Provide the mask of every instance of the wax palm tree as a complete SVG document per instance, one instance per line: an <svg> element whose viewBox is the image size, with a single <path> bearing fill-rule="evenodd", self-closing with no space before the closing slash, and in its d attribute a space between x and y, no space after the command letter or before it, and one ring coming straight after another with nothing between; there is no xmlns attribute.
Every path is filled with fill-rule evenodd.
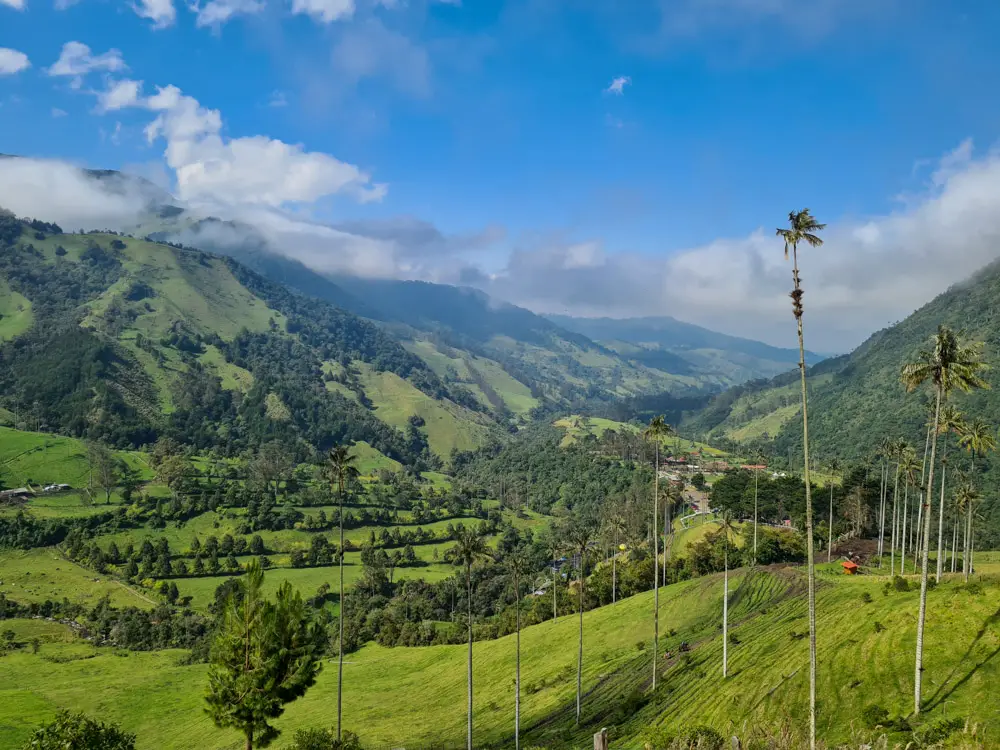
<svg viewBox="0 0 1000 750"><path fill-rule="evenodd" d="M928 466L926 491L922 491L925 515L924 520L922 555L921 592L917 628L914 698L914 713L919 714L921 707L921 692L923 637L926 609L926 597L928 578L928 539L930 528L929 500L933 485L933 481L938 429L942 401L948 392L956 388L965 392L989 386L979 374L989 368L981 359L981 344L961 341L958 335L946 326L940 325L934 337L932 349L921 352L915 362L904 365L901 374L901 379L907 390L911 392L927 381L933 386L935 397L935 411L931 441L930 462Z"/></svg>
<svg viewBox="0 0 1000 750"><path fill-rule="evenodd" d="M339 598L338 675L337 698L337 740L341 742L342 730L343 661L344 649L344 614L345 610L344 587L344 499L346 485L360 474L354 463L356 457L345 444L330 449L328 456L328 470L331 483L337 485L339 506L338 522L339 526Z"/></svg>
<svg viewBox="0 0 1000 750"><path fill-rule="evenodd" d="M665 418L661 415L653 418L644 432L644 437L654 444L654 483L652 537L653 542L654 576L653 580L654 594L654 628L653 651L653 669L652 690L656 690L657 652L658 640L658 620L659 608L658 604L659 580L658 558L659 554L658 527L658 516L659 494L658 488L659 468L659 450L662 440L672 432L671 427L665 422Z"/></svg>
<svg viewBox="0 0 1000 750"><path fill-rule="evenodd" d="M955 495L955 504L959 522L965 516L965 528L963 532L963 568L964 580L968 582L970 571L969 561L971 554L970 536L971 522L974 511L974 507L980 499L980 494L970 480L964 480Z"/></svg>
<svg viewBox="0 0 1000 750"><path fill-rule="evenodd" d="M515 750L520 750L520 632L521 622L520 618L521 590L521 583L532 571L529 559L523 550L518 550L506 557L505 564L508 574L511 578L514 590L515 604L516 657L515 668Z"/></svg>
<svg viewBox="0 0 1000 750"><path fill-rule="evenodd" d="M672 481L668 486L665 494L664 511L664 561L661 579L663 587L667 585L667 576L668 568L667 563L672 557L672 548L674 537L672 522L672 516L674 509L678 507L683 499L683 486Z"/></svg>
<svg viewBox="0 0 1000 750"><path fill-rule="evenodd" d="M921 465L916 456L915 450L907 450L903 455L899 469L904 481L904 500L902 510L900 536L901 560L900 573L905 575L905 558L909 540L908 513L908 499L910 487L918 485L918 474Z"/></svg>
<svg viewBox="0 0 1000 750"><path fill-rule="evenodd" d="M912 453L912 449L901 437L892 443L892 454L896 461L893 497L892 528L891 533L890 575L895 575L895 557L896 547L899 542L898 524L899 516L898 489L902 463L905 456L908 452Z"/></svg>
<svg viewBox="0 0 1000 750"><path fill-rule="evenodd" d="M832 559L833 530L834 520L834 483L831 478L830 487L829 502L828 539L828 564ZM837 474L840 470L840 462L835 458L830 461L829 467L831 474Z"/></svg>
<svg viewBox="0 0 1000 750"><path fill-rule="evenodd" d="M793 290L790 295L793 303L793 313L796 320L800 355L799 364L801 383L804 471L806 502L806 526L808 581L808 601L810 644L810 691L809 696L810 718L810 750L815 750L816 738L816 664L815 570L808 425L808 407L803 326L803 295L798 265L798 247L801 242L816 248L824 243L817 233L826 228L812 216L808 208L788 214L789 228L777 228L776 234L783 239L785 258L791 253L793 262Z"/></svg>
<svg viewBox="0 0 1000 750"><path fill-rule="evenodd" d="M758 528L758 491L759 469L754 468L754 491L753 546L753 557L754 565L757 565ZM759 450L755 450L750 457L755 467L761 465L763 457Z"/></svg>
<svg viewBox="0 0 1000 750"><path fill-rule="evenodd" d="M621 540L627 532L627 524L626 519L619 505L615 504L612 508L605 521L607 529L611 538L613 547L612 554L612 595L613 603L617 602L617 558L621 544Z"/></svg>
<svg viewBox="0 0 1000 750"><path fill-rule="evenodd" d="M883 437L877 446L876 454L880 461L881 470L880 481L879 539L877 548L879 558L878 567L882 568L882 558L884 550L884 534L888 487L888 471L892 453L892 441L887 437Z"/></svg>
<svg viewBox="0 0 1000 750"><path fill-rule="evenodd" d="M579 618L578 661L576 700L576 724L580 725L581 713L583 649L583 615L585 580L585 563L589 546L593 537L593 527L584 520L577 520L568 527L564 537L571 548L578 557L578 612Z"/></svg>
<svg viewBox="0 0 1000 750"><path fill-rule="evenodd" d="M471 569L476 562L489 556L489 548L485 537L472 527L459 526L456 532L456 544L449 550L453 564L464 568L467 587L468 615L468 649L467 672L467 750L472 750L473 702L473 675L472 668L473 646L473 623Z"/></svg>
<svg viewBox="0 0 1000 750"><path fill-rule="evenodd" d="M935 581L939 584L943 572L944 556L944 536L945 496L948 442L946 437L950 434L960 435L966 428L966 424L960 412L952 404L945 404L941 410L938 427L938 433L945 436L942 452L941 467L941 483L938 522L938 543Z"/></svg>
<svg viewBox="0 0 1000 750"><path fill-rule="evenodd" d="M960 443L970 454L970 474L974 476L977 470L976 460L989 452L996 450L997 444L991 429L983 420L976 418L971 421L960 436ZM966 582L972 572L973 562L972 554L973 550L973 519L972 502L967 504L966 515L966 525L964 537L963 570Z"/></svg>
<svg viewBox="0 0 1000 750"><path fill-rule="evenodd" d="M722 671L724 680L728 675L728 602L729 596L728 573L728 556L730 537L735 534L735 524L730 511L724 510L720 517L720 530L723 536L724 550L724 588L723 611L723 658Z"/></svg>

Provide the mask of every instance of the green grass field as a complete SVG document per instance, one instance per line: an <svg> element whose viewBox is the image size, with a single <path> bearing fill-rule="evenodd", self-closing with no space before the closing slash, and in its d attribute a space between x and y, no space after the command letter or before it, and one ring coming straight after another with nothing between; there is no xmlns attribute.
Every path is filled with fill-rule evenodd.
<svg viewBox="0 0 1000 750"><path fill-rule="evenodd" d="M418 416L424 420L424 424L420 429L426 436L431 450L446 460L454 448L462 451L473 450L484 443L488 434L488 426L479 423L479 419L473 412L448 402L436 400L425 394L407 381L390 372L376 372L369 366L362 363L355 363L361 373L359 377L365 392L374 405L374 413L380 420L400 429L406 429L411 416Z"/></svg>
<svg viewBox="0 0 1000 750"><path fill-rule="evenodd" d="M32 308L29 300L11 289L5 280L0 279L0 341L10 340L29 329L33 320Z"/></svg>
<svg viewBox="0 0 1000 750"><path fill-rule="evenodd" d="M41 485L52 483L65 483L79 489L88 485L89 467L86 447L83 441L51 434L16 430L0 426L0 477L8 486ZM142 455L136 452L116 452L117 456L139 471L144 478L150 478L152 474Z"/></svg>
<svg viewBox="0 0 1000 750"><path fill-rule="evenodd" d="M614 748L638 748L646 727L706 724L724 730L750 722L789 721L801 727L807 716L807 651L804 579L798 569L779 568L732 574L731 629L739 641L730 646L730 678L721 678L721 575L671 585L661 592L660 620L669 657L661 663L661 686L651 701L624 718L614 715L625 694L649 681L650 657L635 644L651 639L651 592L584 614L584 725L575 730L572 713L575 677L577 622L573 616L527 628L522 635L522 719L526 745L580 748L596 728L609 727ZM0 748L17 748L32 726L49 718L58 706L72 706L119 722L139 735L139 748L238 748L237 733L215 729L202 710L205 666L183 666L181 651L121 654L113 650L63 643L53 637L36 656L23 649L4 658L3 668L9 677L0 688ZM866 705L880 702L894 715L906 715L911 705L916 592L882 594L882 578L861 576L853 578L823 573L818 595L820 739L844 741ZM387 649L372 644L351 655L345 668L345 723L370 744L460 746L464 736L465 646ZM1000 732L1000 719L987 699L998 680L1000 583L986 579L977 593L952 580L930 592L926 654L924 722L950 716L974 718L991 738ZM508 637L475 645L474 661L477 744L509 740L512 727L514 638ZM328 663L316 686L277 721L286 739L295 728L329 725L336 688L335 669ZM690 644L688 653L678 652L682 641Z"/></svg>
<svg viewBox="0 0 1000 750"><path fill-rule="evenodd" d="M578 414L558 419L553 424L567 432L561 444L565 446L570 445L583 435L590 433L600 438L606 431L612 429L617 431L640 432L642 428L635 424L619 422L613 420L597 417L585 417ZM683 453L699 452L707 456L725 456L724 452L707 444L678 436L669 436L663 440L663 444L666 449Z"/></svg>
<svg viewBox="0 0 1000 750"><path fill-rule="evenodd" d="M134 606L146 608L152 605L146 596L103 575L66 560L53 548L40 548L27 551L0 551L0 591L14 601L23 602L42 602L46 600L60 601L65 597L76 603L92 605L107 594L115 606Z"/></svg>

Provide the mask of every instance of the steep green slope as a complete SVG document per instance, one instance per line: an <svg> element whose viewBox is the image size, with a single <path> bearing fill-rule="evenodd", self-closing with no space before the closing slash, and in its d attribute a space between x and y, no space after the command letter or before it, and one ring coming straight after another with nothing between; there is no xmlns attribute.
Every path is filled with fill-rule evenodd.
<svg viewBox="0 0 1000 750"><path fill-rule="evenodd" d="M712 376L726 386L762 377L772 377L795 367L799 358L797 350L774 347L760 342L719 333L666 316L622 319L602 318L582 318L552 315L549 319L568 330L575 331L618 351L623 356L636 362L677 374L701 373ZM807 351L807 363L812 364L823 358Z"/></svg>
<svg viewBox="0 0 1000 750"><path fill-rule="evenodd" d="M666 587L660 595L660 621L668 654L661 666L661 684L654 696L642 696L649 680L650 656L635 645L651 638L652 593L639 595L584 614L583 724L575 727L574 709L577 622L575 616L526 628L521 636L523 745L579 749L600 727L608 727L615 748L639 749L650 731L707 725L722 732L743 730L745 723L774 728L786 725L799 734L807 722L808 640L800 637L806 621L805 584L800 571L780 568L732 574L730 678L721 680L721 574ZM132 653L124 660L111 649L62 641L50 633L36 656L24 648L4 657L10 679L0 690L0 746L17 747L32 726L51 717L56 706L71 705L119 722L139 735L138 748L229 748L239 740L235 732L216 729L202 710L205 665L186 665L179 651ZM863 576L851 580L832 571L822 574L818 595L820 739L834 744L864 729L861 713L871 703L881 704L893 717L906 716L912 706L913 649L917 592L883 594L884 579ZM345 724L374 746L464 747L465 646L384 649L368 644L345 664ZM990 738L1000 730L997 717L984 698L1000 678L995 629L1000 587L987 581L974 590L952 580L930 592L926 652L926 708L915 726L928 726L946 717L972 720ZM474 653L476 743L512 746L514 636L476 643ZM327 663L316 685L276 722L287 741L294 729L330 725L328 709L336 694L336 663ZM35 631L34 621L12 621L25 638ZM892 736L905 744L912 734Z"/></svg>
<svg viewBox="0 0 1000 750"><path fill-rule="evenodd" d="M43 427L76 436L87 434L113 444L138 446L168 435L197 446L233 452L273 439L303 441L320 450L339 440L365 440L397 460L429 460L434 453L446 459L455 445L467 450L481 444L493 425L485 406L468 388L443 382L421 358L407 351L380 327L321 300L298 295L231 260L195 250L111 234L64 234L57 226L36 222L29 226L5 214L0 229L0 343L0 404ZM412 391L455 423L448 429L466 436L456 442L435 435L428 453L431 429L419 425L411 435L399 421L382 420L364 405L372 400L324 386L324 362L353 363L379 376L392 374L401 384L393 392L379 394L384 407L405 391Z"/></svg>

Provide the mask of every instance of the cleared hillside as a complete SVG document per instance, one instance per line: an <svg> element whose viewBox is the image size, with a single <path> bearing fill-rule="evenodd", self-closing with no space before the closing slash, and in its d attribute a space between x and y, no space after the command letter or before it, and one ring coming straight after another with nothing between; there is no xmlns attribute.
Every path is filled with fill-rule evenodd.
<svg viewBox="0 0 1000 750"><path fill-rule="evenodd" d="M732 576L730 678L722 681L720 629L722 581L719 575L674 585L662 591L660 619L669 656L663 660L661 686L651 700L627 697L649 681L649 656L636 648L651 638L651 592L584 614L584 725L576 730L573 718L577 624L575 616L527 628L522 634L522 718L526 743L558 748L582 747L596 727L608 726L615 747L638 748L648 730L706 724L723 731L748 721L772 726L786 722L801 727L807 720L807 651L804 579L796 568L737 572ZM55 705L70 704L114 720L139 734L139 748L231 748L240 741L235 733L215 729L202 710L205 666L184 666L181 652L130 653L127 658L89 644L68 641L45 623L15 621L12 626L25 636L46 630L40 654L19 651L4 658L10 679L0 691L0 747L16 747L31 726L51 717ZM832 742L848 739L866 706L877 702L893 716L907 715L911 702L916 591L883 593L884 579L862 576L853 579L822 572L818 598L820 738ZM387 648L369 645L352 655L345 667L345 720L366 742L404 746L461 747L464 739L465 647ZM970 588L952 580L930 592L925 683L927 702L920 723L927 724L946 716L973 719L990 737L1000 731L1000 722L981 696L990 694L998 679L1000 585L990 579ZM474 661L477 744L509 743L512 731L514 638L476 643ZM329 708L336 692L335 670L328 663L315 687L277 722L287 738L294 728L331 724Z"/></svg>

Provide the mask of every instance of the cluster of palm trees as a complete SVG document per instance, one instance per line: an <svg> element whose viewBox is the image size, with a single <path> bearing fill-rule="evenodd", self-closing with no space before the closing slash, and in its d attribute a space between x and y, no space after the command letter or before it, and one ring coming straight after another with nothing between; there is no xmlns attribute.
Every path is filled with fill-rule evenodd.
<svg viewBox="0 0 1000 750"><path fill-rule="evenodd" d="M914 713L920 713L924 626L925 622L932 512L931 504L939 435L955 432L973 456L972 474L975 470L975 457L995 448L992 432L976 420L966 426L949 407L948 399L954 391L967 392L989 386L980 375L988 367L981 359L981 344L963 341L951 328L941 325L934 336L931 348L920 352L916 360L901 367L901 381L909 393L928 383L933 391L933 410L925 442L924 461L917 463L915 451L899 441L883 444L881 451L886 466L891 458L896 459L896 488L893 493L893 514L890 564L895 572L895 549L900 548L900 573L905 569L905 555L908 549L920 563L921 580L915 664ZM802 403L804 480L806 496L806 524L810 658L810 748L816 748L816 639L815 578L808 422L808 400L803 329L803 295L798 263L798 249L801 243L816 248L824 244L818 233L826 227L817 221L807 209L788 214L788 228L778 228L775 233L784 240L785 259L791 255L793 263L793 290L790 294L800 350L799 365ZM978 496L970 481L964 481L956 494L966 517L963 562L966 574L971 570L973 540L971 531L974 505ZM938 515L938 578L943 564L944 478L947 456L942 454L942 484ZM910 487L916 487L917 522L912 545L907 520ZM888 472L884 467L880 514L880 553L884 542ZM902 514L898 506L898 481L901 475L904 482Z"/></svg>
<svg viewBox="0 0 1000 750"><path fill-rule="evenodd" d="M974 544L974 519L982 498L976 484L977 459L996 449L997 443L993 429L981 419L966 420L953 404L945 403L941 408L936 432L942 438L942 454L938 463L941 474L938 490L937 517L937 547L935 580L939 583L949 561L949 535L950 541L950 572L956 572L958 558L961 553L962 569L967 581L972 571ZM925 542L933 539L933 531L925 541L922 520L925 505L933 515L934 498L929 495L926 502L917 503L915 517L910 508L910 497L923 496L928 459L918 460L915 449L903 439L883 438L875 451L881 470L880 488L879 531L877 550L879 569L888 561L890 576L907 574L907 556L909 552L910 572L915 573L919 571L919 553ZM951 504L948 503L948 469L952 462L948 456L949 436L955 436L959 447L964 448L969 456L968 470L956 469L951 485ZM928 437L933 427L933 414L927 428ZM946 523L951 525L951 535L946 534ZM898 488L901 482L903 486L902 499ZM890 545L887 553L885 548L887 540Z"/></svg>

